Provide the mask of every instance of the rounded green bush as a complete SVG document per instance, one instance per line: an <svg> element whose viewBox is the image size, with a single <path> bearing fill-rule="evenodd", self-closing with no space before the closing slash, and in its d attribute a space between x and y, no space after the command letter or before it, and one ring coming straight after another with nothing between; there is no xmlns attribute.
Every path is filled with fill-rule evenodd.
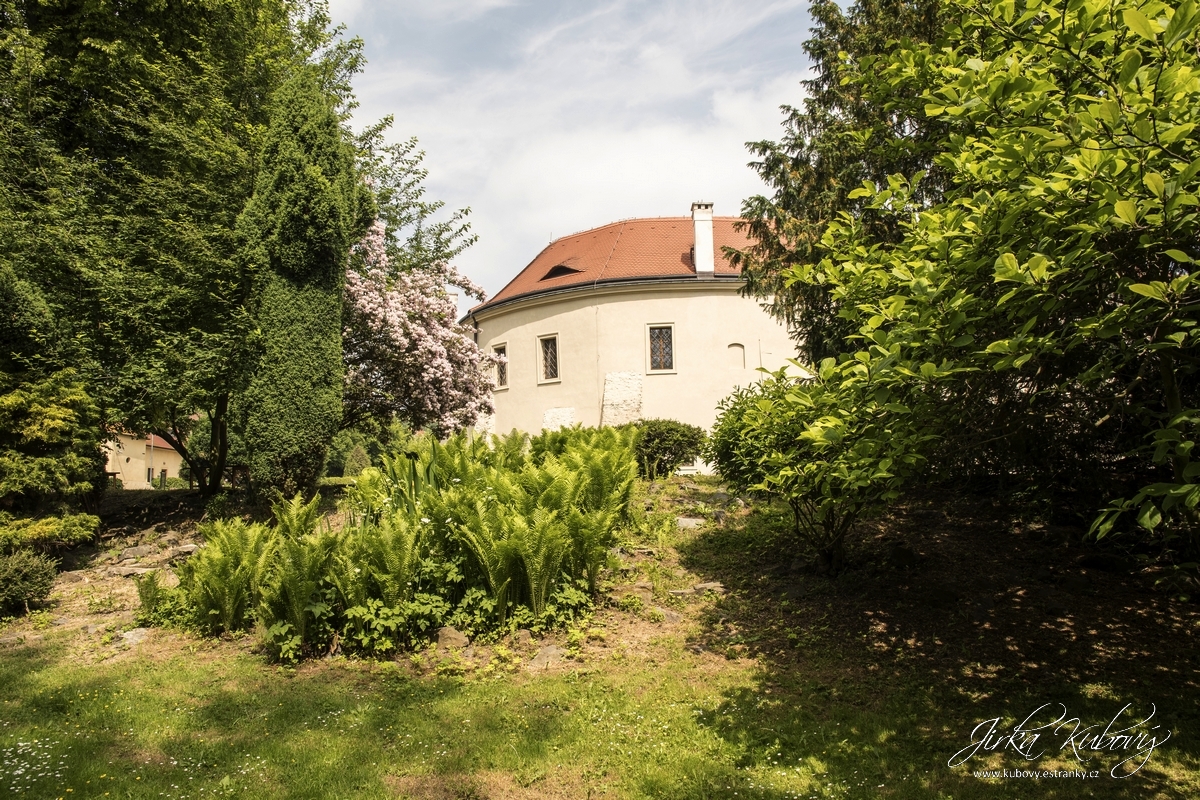
<svg viewBox="0 0 1200 800"><path fill-rule="evenodd" d="M672 474L682 465L700 455L707 439L705 431L700 427L669 419L651 419L639 423L639 434L635 448L640 474L651 479Z"/></svg>
<svg viewBox="0 0 1200 800"><path fill-rule="evenodd" d="M28 549L20 549L7 553L0 553L0 610L7 611L28 610L30 602L43 600L49 595L57 573L57 566L55 560Z"/></svg>

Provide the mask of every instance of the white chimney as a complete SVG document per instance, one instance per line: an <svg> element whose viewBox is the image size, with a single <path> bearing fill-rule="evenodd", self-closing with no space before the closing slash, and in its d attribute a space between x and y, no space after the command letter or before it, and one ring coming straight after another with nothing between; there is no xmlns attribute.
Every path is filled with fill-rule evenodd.
<svg viewBox="0 0 1200 800"><path fill-rule="evenodd" d="M691 205L694 233L693 262L698 278L714 278L715 263L713 230L713 203L705 202L695 202Z"/></svg>

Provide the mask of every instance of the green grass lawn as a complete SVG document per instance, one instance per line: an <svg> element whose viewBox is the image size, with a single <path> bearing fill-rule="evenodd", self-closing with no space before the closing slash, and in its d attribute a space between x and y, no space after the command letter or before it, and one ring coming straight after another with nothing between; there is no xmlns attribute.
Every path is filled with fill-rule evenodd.
<svg viewBox="0 0 1200 800"><path fill-rule="evenodd" d="M47 798L556 798L777 798L1200 797L1194 614L1135 587L1102 613L1091 607L1113 589L1100 577L1064 622L1017 613L981 623L909 598L925 583L948 580L935 543L914 539L925 560L910 572L894 574L869 562L871 530L845 577L835 580L770 572L785 544L773 514L732 512L722 523L675 532L675 512L713 516L712 483L691 492L672 485L655 497L653 554L632 559L620 583L648 580L668 618L609 608L599 612L578 657L536 675L498 649L482 648L472 669L455 660L439 671L436 655L382 662L335 658L286 669L268 664L248 640L213 641L159 629L131 648L70 622L30 632L43 638L0 649L0 790L14 797ZM1093 760L1103 779L981 780L945 765L979 720L999 715L1012 719L1050 700L1089 720L1108 719L1123 703L1156 704L1174 738L1132 779L1107 778L1112 757ZM673 600L668 589L696 580L723 580L727 596ZM1071 757L1041 758L1037 768L1073 767ZM906 530L903 518L879 523L882 536ZM1029 766L997 755L974 766ZM1173 651L1159 646L1168 633L1178 645ZM1007 589L1018 606L1024 589ZM26 621L4 632L30 630Z"/></svg>

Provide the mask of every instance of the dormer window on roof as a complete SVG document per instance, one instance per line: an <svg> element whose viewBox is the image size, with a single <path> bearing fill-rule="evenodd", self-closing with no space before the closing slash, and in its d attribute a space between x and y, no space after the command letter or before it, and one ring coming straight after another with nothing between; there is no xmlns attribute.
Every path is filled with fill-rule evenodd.
<svg viewBox="0 0 1200 800"><path fill-rule="evenodd" d="M570 267L564 264L560 264L551 268L540 280L546 280L580 273L582 270Z"/></svg>

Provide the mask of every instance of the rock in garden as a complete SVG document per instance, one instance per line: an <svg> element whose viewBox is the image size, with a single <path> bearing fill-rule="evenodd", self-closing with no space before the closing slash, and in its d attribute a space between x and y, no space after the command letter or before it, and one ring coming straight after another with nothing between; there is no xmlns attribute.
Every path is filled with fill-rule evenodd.
<svg viewBox="0 0 1200 800"><path fill-rule="evenodd" d="M613 596L617 601L621 601L627 597L634 596L639 598L643 604L648 604L653 598L653 592L649 585L643 586L637 585L618 587L613 591Z"/></svg>
<svg viewBox="0 0 1200 800"><path fill-rule="evenodd" d="M14 634L0 637L0 645L12 646L32 644L43 640L43 636L39 634Z"/></svg>
<svg viewBox="0 0 1200 800"><path fill-rule="evenodd" d="M528 665L530 670L545 669L560 662L565 654L563 649L555 645L548 645L539 649Z"/></svg>
<svg viewBox="0 0 1200 800"><path fill-rule="evenodd" d="M719 492L714 493L712 497L713 503L727 503L730 499L730 495L724 492Z"/></svg>
<svg viewBox="0 0 1200 800"><path fill-rule="evenodd" d="M61 582L70 583L80 582L85 580L85 573L81 570L74 571L68 571L60 573L58 578Z"/></svg>
<svg viewBox="0 0 1200 800"><path fill-rule="evenodd" d="M439 629L437 642L439 650L448 648L461 649L469 646L469 640L467 636L452 627L447 626Z"/></svg>
<svg viewBox="0 0 1200 800"><path fill-rule="evenodd" d="M195 544L185 544L171 549L169 557L172 559L184 559L191 555L201 548L200 546Z"/></svg>
<svg viewBox="0 0 1200 800"><path fill-rule="evenodd" d="M688 517L681 516L677 518L677 525L678 529L692 529L701 527L705 522L704 518Z"/></svg>
<svg viewBox="0 0 1200 800"><path fill-rule="evenodd" d="M669 609L656 606L652 609L663 616L665 622L670 623L678 623L682 618L680 614L670 609Z"/></svg>
<svg viewBox="0 0 1200 800"><path fill-rule="evenodd" d="M173 546L178 545L182 537L178 532L169 532L158 539L161 545L168 546Z"/></svg>
<svg viewBox="0 0 1200 800"><path fill-rule="evenodd" d="M117 566L109 569L108 574L113 576L122 577L133 577L142 575L154 571L152 568L131 566Z"/></svg>
<svg viewBox="0 0 1200 800"><path fill-rule="evenodd" d="M145 557L154 554L158 548L147 545L130 547L123 550L120 555L120 559L135 559Z"/></svg>
<svg viewBox="0 0 1200 800"><path fill-rule="evenodd" d="M149 632L149 628L135 628L122 633L122 641L129 646L133 646L139 644L145 639Z"/></svg>
<svg viewBox="0 0 1200 800"><path fill-rule="evenodd" d="M681 597L690 595L694 593L694 590L691 588L687 588L683 589L673 589L668 592L670 595L677 596Z"/></svg>
<svg viewBox="0 0 1200 800"><path fill-rule="evenodd" d="M514 638L516 647L522 647L522 648L531 646L533 642L532 632L527 629L518 629Z"/></svg>
<svg viewBox="0 0 1200 800"><path fill-rule="evenodd" d="M723 594L727 591L721 582L705 582L697 584L693 587L693 592L697 594L703 594L710 591L719 594Z"/></svg>

